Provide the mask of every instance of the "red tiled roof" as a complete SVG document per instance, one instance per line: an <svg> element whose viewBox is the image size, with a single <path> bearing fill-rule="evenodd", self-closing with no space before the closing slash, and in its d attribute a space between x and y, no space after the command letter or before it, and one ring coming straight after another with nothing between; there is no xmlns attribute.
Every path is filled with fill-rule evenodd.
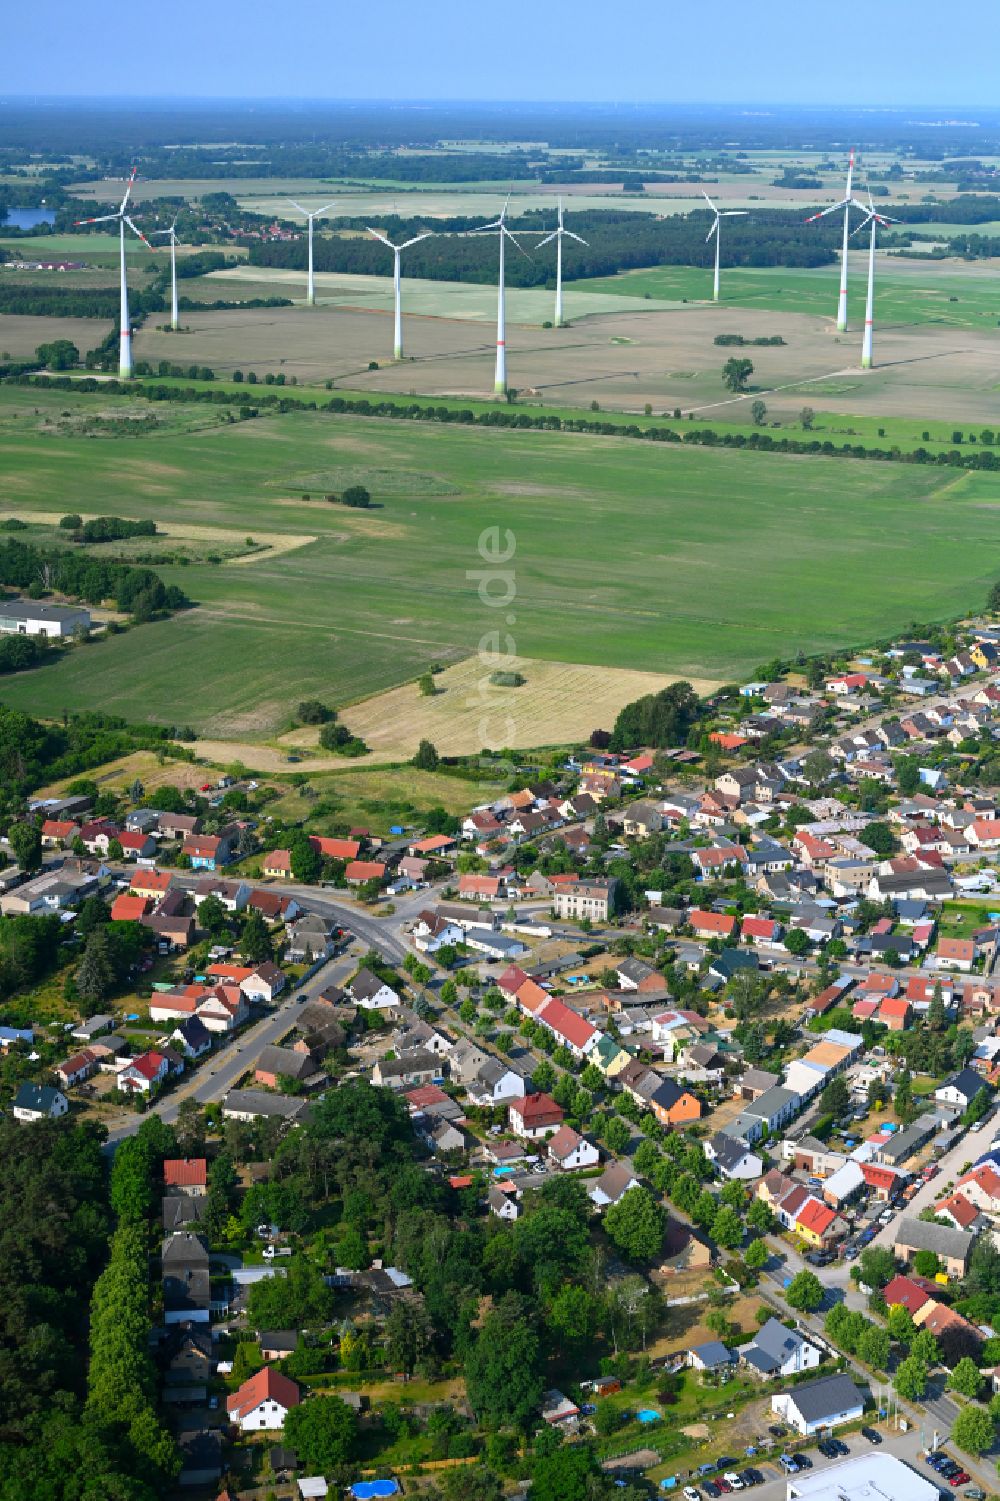
<svg viewBox="0 0 1000 1501"><path fill-rule="evenodd" d="M299 1389L296 1383L269 1365L244 1382L238 1391L228 1397L226 1405L228 1415L238 1420L268 1400L273 1400L288 1409L299 1405L300 1399Z"/></svg>
<svg viewBox="0 0 1000 1501"><path fill-rule="evenodd" d="M936 1212L950 1214L957 1223L960 1229L968 1229L979 1215L979 1210L959 1191L940 1201L935 1206Z"/></svg>
<svg viewBox="0 0 1000 1501"><path fill-rule="evenodd" d="M561 1121L564 1113L552 1097L544 1093L536 1093L510 1103L510 1111L519 1116L526 1125L552 1117Z"/></svg>
<svg viewBox="0 0 1000 1501"><path fill-rule="evenodd" d="M384 877L386 868L384 863L379 862L354 860L347 864L345 871L345 879L355 881L380 880Z"/></svg>
<svg viewBox="0 0 1000 1501"><path fill-rule="evenodd" d="M309 842L323 858L349 861L356 859L361 846L359 840L338 838L329 838L321 836L309 835Z"/></svg>
<svg viewBox="0 0 1000 1501"><path fill-rule="evenodd" d="M549 999L548 1003L537 1012L537 1018L558 1035L564 1038L574 1046L583 1049L595 1033L595 1027L559 1000Z"/></svg>
<svg viewBox="0 0 1000 1501"><path fill-rule="evenodd" d="M920 1309L936 1291L935 1285L920 1277L900 1275L893 1278L882 1291L888 1306L901 1305L912 1315Z"/></svg>
<svg viewBox="0 0 1000 1501"><path fill-rule="evenodd" d="M145 896L123 893L115 898L110 910L110 917L112 921L137 921L145 915L151 900Z"/></svg>
<svg viewBox="0 0 1000 1501"><path fill-rule="evenodd" d="M163 1165L164 1184L168 1187L189 1187L204 1186L207 1182L207 1161L204 1157L191 1159L165 1159Z"/></svg>
<svg viewBox="0 0 1000 1501"><path fill-rule="evenodd" d="M796 1224L804 1230L819 1235L824 1235L836 1217L835 1211L828 1206L815 1199L810 1199L803 1207L796 1219Z"/></svg>
<svg viewBox="0 0 1000 1501"><path fill-rule="evenodd" d="M734 931L736 924L736 918L730 915L705 911L701 909L691 909L687 915L688 922L693 929L712 933L721 936L730 936Z"/></svg>

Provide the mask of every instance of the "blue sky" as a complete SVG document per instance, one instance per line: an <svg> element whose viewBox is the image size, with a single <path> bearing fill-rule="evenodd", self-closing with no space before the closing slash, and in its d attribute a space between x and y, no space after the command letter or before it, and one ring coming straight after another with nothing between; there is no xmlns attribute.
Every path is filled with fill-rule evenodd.
<svg viewBox="0 0 1000 1501"><path fill-rule="evenodd" d="M879 107L940 105L959 115L997 99L996 0L859 0L811 5L804 0L571 0L379 0L372 5L325 0L168 0L153 7L125 0L48 0L43 4L10 4L4 13L3 94L152 95L255 97L665 101L836 104Z"/></svg>

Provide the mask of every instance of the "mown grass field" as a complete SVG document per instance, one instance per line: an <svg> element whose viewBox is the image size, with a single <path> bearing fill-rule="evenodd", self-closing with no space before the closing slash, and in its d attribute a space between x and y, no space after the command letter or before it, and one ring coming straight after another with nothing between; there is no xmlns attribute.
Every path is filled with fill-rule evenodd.
<svg viewBox="0 0 1000 1501"><path fill-rule="evenodd" d="M154 407L164 426L148 436L89 438L45 430L52 412L101 409L102 397L6 388L0 391L0 505L7 516L75 510L168 520L173 524L316 537L314 542L242 565L195 563L161 570L198 602L197 610L70 653L57 664L2 681L2 700L44 715L85 707L192 726L219 739L267 740L281 733L299 699L316 695L341 706L413 678L429 666L472 656L497 633L522 656L728 680L779 654L853 645L924 619L951 617L980 604L998 572L995 519L1000 479L893 465L652 446L610 437L463 429L301 412L191 431L183 408ZM496 527L513 537L512 577L489 586L500 607L479 595L480 540ZM367 484L378 504L370 511L348 511L321 498L352 483Z"/></svg>
<svg viewBox="0 0 1000 1501"><path fill-rule="evenodd" d="M961 327L996 328L1000 306L1000 275L994 262L964 267L952 262L945 264L880 257L877 270L876 309L880 329L896 324L937 322ZM769 309L780 313L799 313L835 318L840 270L834 265L817 268L723 268L720 299L723 305ZM706 268L667 266L630 271L612 277L590 278L569 284L574 291L671 301L701 301L711 296L711 268L706 254ZM866 290L867 255L858 249L849 258L849 318L856 329L863 322Z"/></svg>

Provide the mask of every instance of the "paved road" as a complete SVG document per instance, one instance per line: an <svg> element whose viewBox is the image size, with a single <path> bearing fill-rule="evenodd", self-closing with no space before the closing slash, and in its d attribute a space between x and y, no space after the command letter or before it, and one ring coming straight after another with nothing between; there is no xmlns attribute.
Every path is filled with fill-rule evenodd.
<svg viewBox="0 0 1000 1501"><path fill-rule="evenodd" d="M933 1179L924 1184L902 1212L909 1218L917 1218L922 1210L932 1206L961 1175L967 1164L973 1163L991 1146L998 1129L997 1110L996 1106L979 1125L967 1132L957 1144L940 1159L938 1172ZM894 1249L900 1216L896 1215L876 1236L872 1244Z"/></svg>
<svg viewBox="0 0 1000 1501"><path fill-rule="evenodd" d="M149 1107L168 1124L176 1122L182 1101L191 1098L203 1105L220 1101L247 1071L265 1046L278 1042L292 1027L298 1008L298 996L303 993L303 987L294 987L280 1004L259 1021L242 1032L218 1052L207 1057L182 1078L178 1086ZM356 969L357 956L344 953L333 958L316 973L304 988L306 995L315 996L329 985L340 983ZM137 1132L145 1115L134 1115L109 1130L108 1144L112 1149L120 1140Z"/></svg>

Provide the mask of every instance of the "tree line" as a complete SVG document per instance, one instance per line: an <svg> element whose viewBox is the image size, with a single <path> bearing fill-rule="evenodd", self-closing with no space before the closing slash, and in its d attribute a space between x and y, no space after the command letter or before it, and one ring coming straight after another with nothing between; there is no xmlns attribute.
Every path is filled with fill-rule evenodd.
<svg viewBox="0 0 1000 1501"><path fill-rule="evenodd" d="M572 228L588 242L583 246L573 243L563 265L566 280L611 275L624 270L661 265L706 265L705 233L712 220L708 209L664 218L621 210L594 210L572 214ZM836 247L836 232L824 226L805 226L802 214L785 211L766 211L726 229L725 263L735 266L821 266L832 261ZM462 237L485 222L480 218L458 215L434 223L442 231L407 251L406 274L429 279L489 283L496 278L497 250L492 236ZM385 247L367 237L318 234L313 245L316 270L384 276L388 262ZM305 269L307 248L304 237L294 241L254 241L249 244L249 263L260 266ZM524 287L545 286L554 281L555 254L507 257L506 272L509 285ZM510 224L513 233L552 229L554 221L551 209L525 212ZM390 237L414 235L426 227L421 219L391 216L382 222ZM341 220L344 228L365 230L363 219Z"/></svg>
<svg viewBox="0 0 1000 1501"><path fill-rule="evenodd" d="M170 612L187 607L192 603L177 585L165 585L153 570L55 547L40 547L10 538L0 545L0 582L26 591L39 584L94 605L110 597L119 611L130 614L136 621L147 620L161 612Z"/></svg>

